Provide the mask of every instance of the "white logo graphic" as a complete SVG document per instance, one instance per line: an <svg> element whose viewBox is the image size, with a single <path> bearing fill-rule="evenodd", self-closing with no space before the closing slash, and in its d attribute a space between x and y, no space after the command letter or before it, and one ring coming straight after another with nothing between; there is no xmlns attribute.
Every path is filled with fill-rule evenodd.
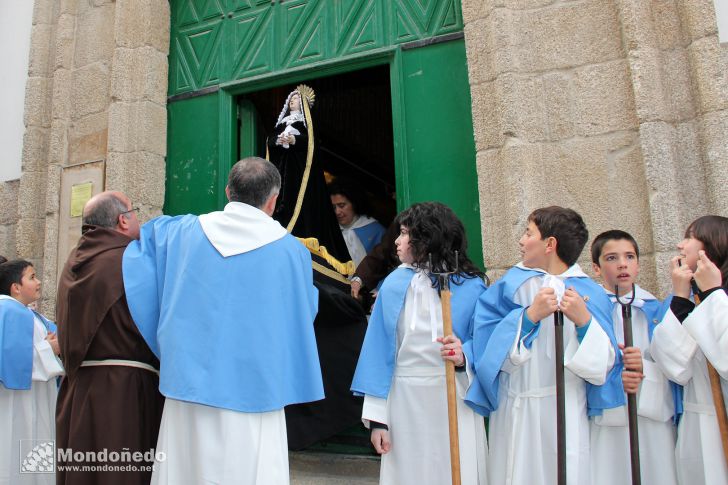
<svg viewBox="0 0 728 485"><path fill-rule="evenodd" d="M21 440L21 457L23 453L30 446L35 445L25 456L21 464L20 473L53 473L55 468L55 445L53 441L33 440Z"/></svg>

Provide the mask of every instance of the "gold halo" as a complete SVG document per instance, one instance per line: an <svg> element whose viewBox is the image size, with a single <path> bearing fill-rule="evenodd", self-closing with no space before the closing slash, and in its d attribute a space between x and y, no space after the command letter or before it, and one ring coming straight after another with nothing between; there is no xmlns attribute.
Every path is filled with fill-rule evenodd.
<svg viewBox="0 0 728 485"><path fill-rule="evenodd" d="M314 104L315 100L315 95L314 90L310 87L304 84L297 85L296 91L298 91L302 98L306 100L311 108Z"/></svg>

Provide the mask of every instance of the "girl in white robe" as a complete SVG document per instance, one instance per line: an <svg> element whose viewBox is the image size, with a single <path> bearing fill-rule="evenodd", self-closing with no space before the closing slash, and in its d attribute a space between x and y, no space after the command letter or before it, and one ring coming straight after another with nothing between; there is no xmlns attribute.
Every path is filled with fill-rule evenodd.
<svg viewBox="0 0 728 485"><path fill-rule="evenodd" d="M472 333L472 315L477 298L485 289L480 272L466 256L464 228L453 212L441 203L416 204L401 214L401 233L396 243L398 256L403 264L384 280L372 314L352 386L352 391L365 395L362 418L366 426L372 429L371 443L382 456L379 485L439 485L451 482L450 455L445 370L445 360L454 362L456 369L457 406L461 478L463 485L485 485L487 445L483 418L463 403L463 399L473 375L467 363L473 359L469 345ZM432 273L456 268L461 271L450 278L454 335L443 336L442 309L437 289L433 286ZM427 262L432 254L432 268Z"/></svg>
<svg viewBox="0 0 728 485"><path fill-rule="evenodd" d="M676 453L678 480L681 485L728 485L728 467L724 457L707 366L709 361L719 373L724 401L728 396L728 298L725 293L728 276L728 218L716 216L704 216L693 222L686 231L685 238L678 246L681 254L670 261L674 295L669 310L655 330L650 350L656 362L670 379L684 386L683 414L679 423ZM693 277L697 285L702 302L696 307L690 299Z"/></svg>

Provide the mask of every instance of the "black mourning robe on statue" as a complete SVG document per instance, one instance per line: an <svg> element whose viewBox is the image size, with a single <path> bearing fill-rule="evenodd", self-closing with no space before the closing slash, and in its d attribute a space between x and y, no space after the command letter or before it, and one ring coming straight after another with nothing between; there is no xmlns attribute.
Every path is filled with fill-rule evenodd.
<svg viewBox="0 0 728 485"><path fill-rule="evenodd" d="M366 315L360 303L350 296L350 286L314 270L314 282L319 291L319 310L314 323L326 399L315 402L285 407L289 449L296 450L308 447L360 423L363 399L352 395L350 387L367 325ZM291 234L303 238L315 237L338 261L347 262L350 258L333 209L320 162L314 152L310 174L299 216ZM273 217L286 228L293 215L306 164L308 145L307 128L301 120L291 124L300 134L296 135L296 143L285 148L274 143L286 127L285 123L279 124L268 140L269 157L281 173L282 185ZM312 255L314 261L326 267L331 268L322 258Z"/></svg>

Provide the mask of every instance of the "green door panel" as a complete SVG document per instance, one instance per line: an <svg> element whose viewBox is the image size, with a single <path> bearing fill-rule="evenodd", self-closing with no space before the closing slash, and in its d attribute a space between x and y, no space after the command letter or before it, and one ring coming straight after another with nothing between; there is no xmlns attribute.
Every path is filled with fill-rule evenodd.
<svg viewBox="0 0 728 485"><path fill-rule="evenodd" d="M199 214L217 210L219 194L224 189L219 180L219 161L220 157L219 140L219 96L216 93L178 101L168 104L168 139L167 172L164 213L172 215L191 213Z"/></svg>
<svg viewBox="0 0 728 485"><path fill-rule="evenodd" d="M459 0L183 0L171 0L171 33L169 63L169 94L174 95L199 90L205 87L331 60L344 58L386 47L460 31L464 28Z"/></svg>
<svg viewBox="0 0 728 485"><path fill-rule="evenodd" d="M398 197L400 204L405 206L418 201L437 200L449 205L462 220L468 233L469 255L473 261L482 266L481 228L470 95L464 40L460 39L401 52L402 111L401 120L404 138L398 168Z"/></svg>

